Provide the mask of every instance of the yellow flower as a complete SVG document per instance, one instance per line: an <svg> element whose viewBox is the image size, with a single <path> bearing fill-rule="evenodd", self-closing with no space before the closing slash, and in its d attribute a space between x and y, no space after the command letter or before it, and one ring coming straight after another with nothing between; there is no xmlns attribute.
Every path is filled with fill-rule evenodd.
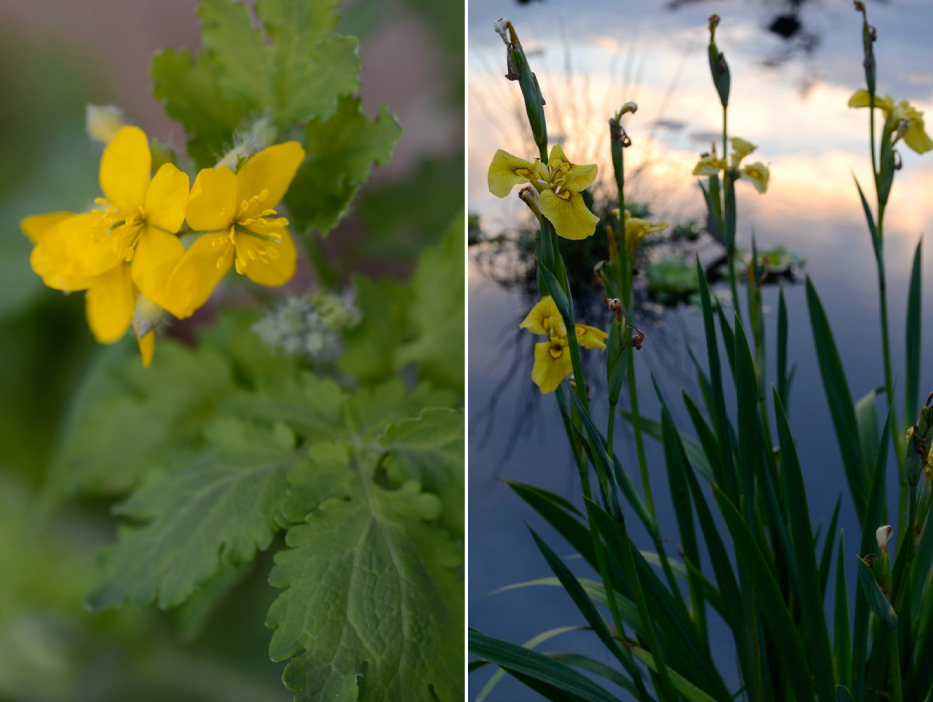
<svg viewBox="0 0 933 702"><path fill-rule="evenodd" d="M550 336L554 335L566 338L566 327L558 309L552 297L548 295L543 297L532 309L521 323L520 328L526 329L534 334Z"/></svg>
<svg viewBox="0 0 933 702"><path fill-rule="evenodd" d="M759 194L764 194L767 189L770 176L769 168L764 163L758 162L754 162L742 168L739 172L739 178L745 180L752 182Z"/></svg>
<svg viewBox="0 0 933 702"><path fill-rule="evenodd" d="M567 158L558 144L552 147L547 167L538 160L530 162L499 149L494 156L488 172L488 186L491 193L501 198L505 198L516 184L529 183L540 193L539 200L540 211L553 225L557 234L564 238L575 240L584 239L592 235L599 220L587 207L580 193L591 185L596 179L598 168L595 164L583 165L572 164Z"/></svg>
<svg viewBox="0 0 933 702"><path fill-rule="evenodd" d="M904 140L908 147L920 155L933 149L933 141L925 131L925 124L922 111L917 110L907 100L895 101L889 96L881 96L875 95L875 107L882 110L887 120L892 122L891 128L893 132L897 132L902 126ZM851 108L862 108L869 107L870 95L866 89L858 89L850 98L847 105Z"/></svg>
<svg viewBox="0 0 933 702"><path fill-rule="evenodd" d="M203 233L190 247L171 272L165 307L178 318L188 317L207 300L219 281L234 264L237 272L262 285L279 286L290 280L295 272L296 248L286 228L288 220L276 216L275 209L285 195L305 155L305 151L297 141L270 146L253 157L236 173L226 166L201 170L191 191L186 214L189 227Z"/></svg>
<svg viewBox="0 0 933 702"><path fill-rule="evenodd" d="M625 210L624 237L626 253L629 258L633 256L639 243L650 234L662 231L668 227L669 223L665 221L656 223L652 223L644 219L632 217L630 211ZM618 218L618 208L612 211Z"/></svg>
<svg viewBox="0 0 933 702"><path fill-rule="evenodd" d="M904 129L903 138L908 147L919 154L923 154L933 149L933 141L925 131L925 125L922 111L916 110L908 101L902 100L895 104L891 117L894 122L894 129L898 130L901 125Z"/></svg>
<svg viewBox="0 0 933 702"><path fill-rule="evenodd" d="M553 392L566 376L572 373L572 368L565 324L551 296L543 296L519 326L535 334L548 336L548 341L537 343L535 347L535 358L531 377L542 393ZM605 350L605 342L608 335L602 330L582 324L575 324L575 330L578 343L582 348Z"/></svg>
<svg viewBox="0 0 933 702"><path fill-rule="evenodd" d="M703 154L695 166L692 174L695 176L714 176L726 169L728 165L725 159L718 158L715 145L713 145L711 153Z"/></svg>
<svg viewBox="0 0 933 702"><path fill-rule="evenodd" d="M135 306L146 299L139 295L132 279L130 265L113 255L111 244L106 238L96 241L84 258L79 260L79 266L68 269L64 272L49 265L45 254L50 250L60 256L60 247L54 246L56 241L70 241L81 236L96 223L100 213L73 214L68 211L27 217L21 223L21 228L35 245L30 258L33 269L49 287L68 292L86 289L85 302L86 318L93 335L99 343L114 343L123 337L129 328ZM149 331L141 336L137 328L137 338L145 367L149 367L154 349L154 333ZM79 269L96 259L117 263L99 274L84 276L67 272Z"/></svg>
<svg viewBox="0 0 933 702"><path fill-rule="evenodd" d="M733 137L731 140L733 150L732 159L732 164L734 168L737 168L743 159L752 153L757 149L757 145L739 137Z"/></svg>
<svg viewBox="0 0 933 702"><path fill-rule="evenodd" d="M547 393L556 390L565 377L572 373L572 363L566 338L556 337L545 342L536 343L534 353L534 363L531 377L542 393Z"/></svg>

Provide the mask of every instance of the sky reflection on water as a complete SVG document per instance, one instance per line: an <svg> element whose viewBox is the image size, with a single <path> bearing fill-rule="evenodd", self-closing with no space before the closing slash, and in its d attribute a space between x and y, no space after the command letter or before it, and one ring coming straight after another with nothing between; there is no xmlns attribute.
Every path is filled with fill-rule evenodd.
<svg viewBox="0 0 933 702"><path fill-rule="evenodd" d="M546 97L551 137L564 139L566 154L576 162L597 162L604 177L609 175L607 118L626 100L637 100L640 110L624 124L635 145L625 152L632 185L626 197L648 202L657 217L674 221L702 215L702 199L690 171L709 138L720 130L720 114L706 61L707 17L714 10L724 18L716 37L731 66L730 132L760 145L755 157L771 164L772 178L768 193L759 197L748 182L739 185L739 242L747 247L753 226L761 246L783 244L802 253L829 313L855 398L882 382L874 261L852 174L868 187L871 177L867 138L867 111L847 108L848 96L862 84L860 20L848 2L805 3L801 19L821 40L813 54L798 53L776 67L766 65L788 46L764 29L782 4L750 2L696 2L676 11L644 9L648 3L597 0L584 4L533 2L527 5L471 0L469 20L469 212L479 214L485 231L496 233L528 217L517 197L499 201L486 190L486 169L496 147L531 156L534 152L521 116L519 87L504 80L504 48L490 27L503 14L514 21ZM519 643L548 628L580 622L579 615L564 594L544 587L490 595L503 585L549 574L524 525L540 530L564 556L569 550L496 477L531 482L579 500L575 471L562 434L550 435L560 425L554 402L539 401L530 380L530 339L524 364L519 357L512 382L497 395L497 413L486 437L482 412L511 366L516 325L533 302L533 293L499 287L471 264L469 281L470 545L470 625ZM845 481L816 363L802 285L786 288L791 324L790 357L799 363L790 409L801 452L815 524L826 522ZM879 88L928 112L933 108L933 50L928 46L933 4L912 0L869 5L871 19L878 29ZM917 238L933 224L933 153L922 158L902 148L904 167L897 177L886 217L886 245L895 363L902 369L905 298L910 261ZM638 358L638 379L645 415L657 416L658 404L649 391L653 371L679 421L687 422L678 395L681 387L698 396L685 348L688 344L705 364L698 314L684 307L645 330L649 338ZM663 534L676 535L660 448L649 440L648 462ZM575 633L572 639L556 639L544 650L575 650L606 659L593 637ZM491 700L530 700L539 698L511 680L504 681ZM844 499L841 523L852 551L857 525L851 505ZM629 435L622 433L618 450L630 473L638 472ZM731 643L714 651L718 664L734 678ZM932 347L929 286L926 282L924 349ZM524 430L508 463L500 459L518 428ZM478 693L489 673L471 675L471 698ZM933 268L933 247L927 245L923 260L927 281ZM933 369L924 363L922 389L933 388ZM776 310L777 289L765 291L765 305ZM775 339L775 314L767 314L767 336ZM775 378L772 345L768 379Z"/></svg>

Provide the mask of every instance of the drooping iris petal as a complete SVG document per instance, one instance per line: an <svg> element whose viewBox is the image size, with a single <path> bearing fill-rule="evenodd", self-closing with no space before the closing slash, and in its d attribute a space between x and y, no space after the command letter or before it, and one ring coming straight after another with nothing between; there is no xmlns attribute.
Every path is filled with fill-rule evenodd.
<svg viewBox="0 0 933 702"><path fill-rule="evenodd" d="M519 326L535 334L548 336L554 334L565 336L566 332L563 321L555 302L551 296L544 296L532 309Z"/></svg>
<svg viewBox="0 0 933 702"><path fill-rule="evenodd" d="M275 208L284 197L305 155L305 151L299 142L291 141L269 147L250 158L236 174L238 184L237 197L238 204L244 201L249 201L267 191L265 199L255 201L241 217L254 217L259 215L265 210Z"/></svg>
<svg viewBox="0 0 933 702"><path fill-rule="evenodd" d="M578 344L586 349L594 349L605 350L605 342L608 336L606 332L597 328L581 324L576 324L575 328Z"/></svg>
<svg viewBox="0 0 933 702"><path fill-rule="evenodd" d="M194 311L206 303L214 289L233 264L234 254L234 246L228 233L202 235L190 247L176 265L170 276L167 284L163 306L179 319L190 317Z"/></svg>
<svg viewBox="0 0 933 702"><path fill-rule="evenodd" d="M85 297L87 322L97 342L106 344L115 342L124 336L129 327L136 299L136 293L131 277L128 265L121 265L93 279Z"/></svg>
<svg viewBox="0 0 933 702"><path fill-rule="evenodd" d="M487 178L490 193L500 198L507 197L515 185L531 182L534 176L535 166L530 162L515 156L499 148L495 154L490 165Z"/></svg>
<svg viewBox="0 0 933 702"><path fill-rule="evenodd" d="M572 372L572 364L566 342L556 341L539 342L535 346L535 358L532 373L532 378L542 393L552 392L557 389L564 378Z"/></svg>
<svg viewBox="0 0 933 702"><path fill-rule="evenodd" d="M257 221L250 224L250 229L264 236L279 238L278 242L267 241L247 234L239 233L235 235L237 270L256 283L267 286L280 286L292 278L295 271L297 254L293 240L284 226L277 224L268 224Z"/></svg>
<svg viewBox="0 0 933 702"><path fill-rule="evenodd" d="M42 261L45 268L43 272L36 270L36 274L66 277L94 277L110 270L121 263L121 259L114 253L112 240L96 226L101 218L100 212L91 212L64 219L45 233L36 247L41 250L37 253L37 258Z"/></svg>
<svg viewBox="0 0 933 702"><path fill-rule="evenodd" d="M20 221L21 231L35 244L39 243L40 239L55 226L67 218L74 216L74 213L68 212L56 212L29 216Z"/></svg>
<svg viewBox="0 0 933 702"><path fill-rule="evenodd" d="M559 194L555 194L553 190L545 190L540 194L539 207L541 212L554 226L556 233L561 237L574 240L584 239L592 235L599 220L586 206L582 196L578 193L563 189Z"/></svg>
<svg viewBox="0 0 933 702"><path fill-rule="evenodd" d="M189 184L189 177L172 164L168 163L162 166L153 178L146 194L144 207L147 223L173 233L179 230L185 219L185 210L188 198Z"/></svg>
<svg viewBox="0 0 933 702"><path fill-rule="evenodd" d="M147 137L139 127L128 126L122 128L104 150L100 165L99 178L101 189L109 202L124 211L134 211L143 206L150 182L151 158Z"/></svg>
<svg viewBox="0 0 933 702"><path fill-rule="evenodd" d="M739 137L733 137L731 140L735 158L739 162L752 153L757 149L757 145Z"/></svg>
<svg viewBox="0 0 933 702"><path fill-rule="evenodd" d="M759 162L754 162L741 169L739 173L739 177L752 183L755 187L759 194L765 193L767 189L770 176L769 168L763 163Z"/></svg>
<svg viewBox="0 0 933 702"><path fill-rule="evenodd" d="M866 108L870 106L870 93L863 88L855 91L849 99L848 104L849 108ZM887 115L893 110L893 99L889 96L880 96L875 94L875 107L882 110Z"/></svg>
<svg viewBox="0 0 933 702"><path fill-rule="evenodd" d="M904 137L905 144L915 152L919 154L923 154L933 149L933 141L925 131L922 119L920 122L912 121Z"/></svg>
<svg viewBox="0 0 933 702"><path fill-rule="evenodd" d="M185 253L185 249L178 237L148 226L139 237L131 266L132 280L146 298L165 308L167 284L169 278L176 265Z"/></svg>
<svg viewBox="0 0 933 702"><path fill-rule="evenodd" d="M238 208L237 191L238 186L236 174L225 165L216 169L210 168L201 170L196 179L188 200L187 209L187 220L190 227L198 231L207 231L228 229L232 224Z"/></svg>

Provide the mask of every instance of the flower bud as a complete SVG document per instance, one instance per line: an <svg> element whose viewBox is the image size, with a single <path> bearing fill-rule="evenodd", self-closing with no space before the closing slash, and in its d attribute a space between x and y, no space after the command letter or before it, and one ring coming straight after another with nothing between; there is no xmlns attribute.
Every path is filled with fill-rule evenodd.
<svg viewBox="0 0 933 702"><path fill-rule="evenodd" d="M115 137L117 133L125 124L123 111L115 106L101 106L88 104L86 108L86 129L89 136L92 140L108 145Z"/></svg>
<svg viewBox="0 0 933 702"><path fill-rule="evenodd" d="M537 217L541 218L541 213L539 207L539 198L537 190L530 186L526 186L518 193L519 197Z"/></svg>
<svg viewBox="0 0 933 702"><path fill-rule="evenodd" d="M893 527L890 525L885 525L878 528L875 535L879 550L882 557L886 556L888 552L888 544L890 539L893 534Z"/></svg>

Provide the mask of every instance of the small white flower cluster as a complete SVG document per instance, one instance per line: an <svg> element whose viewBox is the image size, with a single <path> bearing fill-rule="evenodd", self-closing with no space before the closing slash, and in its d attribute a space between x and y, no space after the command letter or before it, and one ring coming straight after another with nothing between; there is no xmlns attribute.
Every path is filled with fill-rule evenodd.
<svg viewBox="0 0 933 702"><path fill-rule="evenodd" d="M299 357L319 366L333 363L343 351L343 333L357 325L363 317L349 296L340 296L320 291L312 295L290 298L253 325L252 329L267 345L282 349L286 354Z"/></svg>

